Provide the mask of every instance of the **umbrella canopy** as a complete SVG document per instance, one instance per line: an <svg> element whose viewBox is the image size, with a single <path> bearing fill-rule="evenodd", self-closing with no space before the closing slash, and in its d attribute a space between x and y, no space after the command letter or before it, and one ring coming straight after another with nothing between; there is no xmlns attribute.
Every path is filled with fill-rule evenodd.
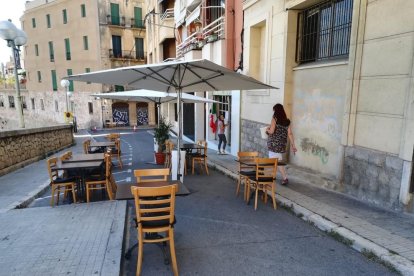
<svg viewBox="0 0 414 276"><path fill-rule="evenodd" d="M167 92L183 92L206 91L241 90L266 89L278 89L263 83L253 78L240 74L207 60L195 60L193 61L181 61L125 67L87 73L66 77L66 79L77 81L89 82L119 85L142 89L148 89Z"/></svg>
<svg viewBox="0 0 414 276"><path fill-rule="evenodd" d="M180 142L182 138L181 124L182 120L181 103L182 92L208 91L243 90L266 89L278 89L278 88L265 84L255 79L235 72L229 69L204 59L200 60L184 61L178 61L118 68L69 76L65 78L70 80L88 82L118 85L142 89L148 89L167 92L177 92L178 126L179 126L177 147L180 151ZM180 154L178 154L178 167L180 172ZM178 172L177 178L180 179L180 173Z"/></svg>
<svg viewBox="0 0 414 276"><path fill-rule="evenodd" d="M152 102L158 104L170 102L177 100L177 93L171 93L148 90L141 89L143 90L135 90L119 92L104 93L94 94L92 96L108 99L123 100L127 101L148 102ZM218 101L216 101L205 98L185 93L183 93L181 99L182 103L213 103Z"/></svg>

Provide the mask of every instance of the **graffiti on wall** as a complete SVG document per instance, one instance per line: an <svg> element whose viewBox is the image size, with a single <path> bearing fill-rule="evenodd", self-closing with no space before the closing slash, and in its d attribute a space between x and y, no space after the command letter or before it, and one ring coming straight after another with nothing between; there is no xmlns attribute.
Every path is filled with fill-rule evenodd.
<svg viewBox="0 0 414 276"><path fill-rule="evenodd" d="M318 157L323 164L327 163L329 159L329 153L327 149L321 146L320 146L314 141L308 138L303 138L300 145L303 152L311 154L314 156Z"/></svg>
<svg viewBox="0 0 414 276"><path fill-rule="evenodd" d="M122 124L127 125L129 122L128 113L128 109L126 108L115 108L114 107L112 116L113 118L113 122Z"/></svg>
<svg viewBox="0 0 414 276"><path fill-rule="evenodd" d="M140 125L147 125L148 123L148 108L146 107L141 107L137 108L137 124Z"/></svg>

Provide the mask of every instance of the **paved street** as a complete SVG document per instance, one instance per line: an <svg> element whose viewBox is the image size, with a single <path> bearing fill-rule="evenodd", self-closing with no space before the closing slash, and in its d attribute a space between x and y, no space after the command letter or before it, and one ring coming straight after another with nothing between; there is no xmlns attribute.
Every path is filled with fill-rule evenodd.
<svg viewBox="0 0 414 276"><path fill-rule="evenodd" d="M279 210L275 211L268 205L260 203L258 210L254 211L253 206L245 204L241 197L235 197L235 180L218 171L219 169L229 175L235 163L232 156L219 156L211 153L209 157L211 162L210 175L185 176L185 184L192 194L177 198L176 216L178 221L175 227L178 264L181 275L249 275L253 274L268 275L393 275L392 271L380 264L372 261L348 246L331 237L314 226L295 216L287 209L281 208L282 204L290 205L287 195L293 200L308 198L303 204L319 194L312 188L306 189L303 184L292 182L289 187L278 187ZM57 266L55 273L69 273L77 275L89 275L94 274L113 275L105 267L108 251L118 257L111 269L120 269L121 275L134 275L136 266L136 249L129 261L121 256L122 245L115 243L118 247L102 246L106 241L124 239L125 245L124 251L136 242L136 231L131 223L134 212L132 201L108 202L97 202L90 204L65 204L53 208L49 208L50 191L46 191L26 209L6 211L8 205L2 206L1 220L7 223L0 226L0 259L11 260L26 247L31 248L36 245L37 250L28 255L28 263L43 259L46 254L60 257L51 260L52 267ZM153 167L153 146L152 137L146 129L135 132L121 130L124 169L116 167L114 172L116 180L120 183L134 180L132 170L136 168ZM145 245L143 275L168 275L171 271L169 265L164 265L160 248L155 245ZM0 178L0 185L19 185L12 176L16 174L25 176L26 181L30 183L33 173L47 179L47 172L40 169L42 160L32 165L40 170L32 170L30 166ZM393 214L377 208L368 208L363 204L358 206L363 214L367 216L374 211L382 212L386 220ZM32 266L16 264L8 267L7 272L17 272L31 271ZM317 206L332 204L332 200L327 200L329 194L321 195L327 191L321 191ZM73 263L77 264L77 258L82 258L85 269L74 270ZM86 136L77 138L78 144L73 148L73 152L79 152L81 142ZM103 140L104 132L93 133L96 140ZM121 226L125 218L126 226L125 236ZM36 266L36 270L41 276L44 268ZM76 243L77 254L75 260L72 253ZM342 206L354 203L341 200ZM22 194L24 189L32 186L21 186ZM92 250L96 259L90 258ZM49 242L46 237L50 237L54 242ZM27 231L32 231L32 235L27 235ZM113 228L114 221L118 227ZM100 200L100 195L94 199Z"/></svg>

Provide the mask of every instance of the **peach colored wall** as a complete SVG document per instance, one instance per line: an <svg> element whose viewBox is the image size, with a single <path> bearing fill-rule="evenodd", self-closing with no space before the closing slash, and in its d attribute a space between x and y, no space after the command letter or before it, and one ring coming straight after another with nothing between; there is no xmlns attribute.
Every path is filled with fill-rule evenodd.
<svg viewBox="0 0 414 276"><path fill-rule="evenodd" d="M225 28L226 46L226 62L225 66L230 69L234 70L238 67L239 63L239 59L241 51L241 33L243 26L243 16L242 5L236 5L234 0L227 0L226 3L226 24Z"/></svg>

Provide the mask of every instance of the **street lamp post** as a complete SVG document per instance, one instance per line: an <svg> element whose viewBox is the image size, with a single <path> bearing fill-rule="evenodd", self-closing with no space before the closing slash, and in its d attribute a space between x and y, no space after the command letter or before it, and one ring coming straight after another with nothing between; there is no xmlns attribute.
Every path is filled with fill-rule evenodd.
<svg viewBox="0 0 414 276"><path fill-rule="evenodd" d="M20 68L20 60L19 47L26 44L27 40L27 36L23 30L17 29L15 25L10 21L0 21L0 37L7 41L7 46L11 48L14 65L15 88L16 90L16 105L17 105L16 109L18 113L19 120L19 124L20 128L25 128L24 118L21 98L20 91L20 86L19 82L17 69Z"/></svg>
<svg viewBox="0 0 414 276"><path fill-rule="evenodd" d="M66 112L69 112L68 97L68 89L70 85L70 81L66 79L62 79L60 85L61 83L61 86L65 88L66 104Z"/></svg>

